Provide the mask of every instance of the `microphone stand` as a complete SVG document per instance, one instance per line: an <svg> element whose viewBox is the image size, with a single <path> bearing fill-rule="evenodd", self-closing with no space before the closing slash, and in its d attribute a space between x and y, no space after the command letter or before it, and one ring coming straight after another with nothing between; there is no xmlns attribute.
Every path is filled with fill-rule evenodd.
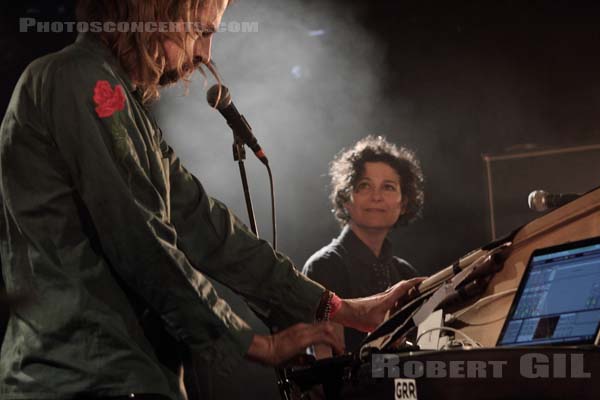
<svg viewBox="0 0 600 400"><path fill-rule="evenodd" d="M253 208L252 201L250 195L248 182L244 162L246 155L243 140L234 133L234 142L232 146L233 151L233 155L234 161L237 161L238 163L243 189L248 215L250 226L253 233L258 237L257 225Z"/></svg>
<svg viewBox="0 0 600 400"><path fill-rule="evenodd" d="M234 133L234 142L232 146L234 161L238 162L247 209L251 229L254 234L258 237L257 227L252 202L250 195L248 182L244 163L245 157L245 145L242 139ZM275 366L275 371L277 380L277 384L279 389L282 400L290 400L287 389L287 380L284 369ZM270 329L271 334L275 333Z"/></svg>

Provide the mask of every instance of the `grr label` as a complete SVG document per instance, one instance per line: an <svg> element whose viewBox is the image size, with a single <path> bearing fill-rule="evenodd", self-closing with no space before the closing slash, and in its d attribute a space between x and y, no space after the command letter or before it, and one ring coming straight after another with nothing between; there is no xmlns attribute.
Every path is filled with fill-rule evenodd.
<svg viewBox="0 0 600 400"><path fill-rule="evenodd" d="M417 394L417 390L416 381L413 379L395 379L395 400L418 400Z"/></svg>

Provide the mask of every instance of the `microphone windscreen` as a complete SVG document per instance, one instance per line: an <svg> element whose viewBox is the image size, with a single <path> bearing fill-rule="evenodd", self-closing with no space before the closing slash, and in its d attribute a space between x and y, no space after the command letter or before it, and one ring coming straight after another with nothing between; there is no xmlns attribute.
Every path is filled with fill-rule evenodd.
<svg viewBox="0 0 600 400"><path fill-rule="evenodd" d="M543 190L535 190L530 193L528 197L528 205L531 210L541 212L547 210L546 197L549 194Z"/></svg>
<svg viewBox="0 0 600 400"><path fill-rule="evenodd" d="M207 101L211 107L215 108L219 110L228 107L231 103L231 97L229 91L227 87L223 85L215 84L207 91Z"/></svg>

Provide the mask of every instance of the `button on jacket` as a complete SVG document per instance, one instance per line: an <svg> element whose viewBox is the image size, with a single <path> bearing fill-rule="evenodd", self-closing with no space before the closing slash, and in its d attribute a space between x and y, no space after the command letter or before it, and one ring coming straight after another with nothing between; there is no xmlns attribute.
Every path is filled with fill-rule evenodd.
<svg viewBox="0 0 600 400"><path fill-rule="evenodd" d="M71 46L33 62L19 79L0 130L0 158L1 188L0 245L3 275L8 292L28 295L30 301L12 310L0 358L0 399L45 398L70 398L74 393L98 396L120 396L132 393L153 393L179 399L176 375L160 364L138 320L145 309L157 314L171 336L187 346L192 355L218 373L227 374L246 353L254 332L219 297L205 275L216 279L246 298L268 323L283 327L302 321L312 322L324 288L302 276L285 256L275 253L267 242L257 239L223 204L207 195L199 181L181 165L111 52L94 35L84 34Z"/></svg>

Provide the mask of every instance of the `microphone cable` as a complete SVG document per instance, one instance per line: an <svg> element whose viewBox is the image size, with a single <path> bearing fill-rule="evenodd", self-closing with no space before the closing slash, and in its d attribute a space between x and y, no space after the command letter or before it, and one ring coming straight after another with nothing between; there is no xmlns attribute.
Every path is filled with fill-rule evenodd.
<svg viewBox="0 0 600 400"><path fill-rule="evenodd" d="M275 251L277 251L277 235L276 212L276 207L274 185L274 180L273 176L272 171L268 162L265 165L268 172L269 181L270 185L271 209L272 229L272 246Z"/></svg>

